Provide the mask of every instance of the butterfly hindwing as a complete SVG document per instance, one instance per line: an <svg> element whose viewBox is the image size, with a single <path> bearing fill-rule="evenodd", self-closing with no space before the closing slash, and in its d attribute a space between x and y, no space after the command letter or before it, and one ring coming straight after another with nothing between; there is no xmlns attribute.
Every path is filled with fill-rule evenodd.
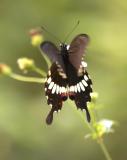
<svg viewBox="0 0 127 160"><path fill-rule="evenodd" d="M85 109L86 113L86 114L88 122L90 122L90 116L87 106L87 102L90 102L91 101L91 97L90 94L92 91L92 82L86 70L84 68L84 73L83 71L82 76L78 77L80 76L75 76L75 80L73 82L70 78L71 81L69 81L69 97L72 101L73 99L75 103L78 109L79 107L83 112Z"/></svg>
<svg viewBox="0 0 127 160"><path fill-rule="evenodd" d="M58 67L56 63L53 63L49 71L46 82L45 83L45 92L47 99L47 104L51 106L51 110L48 115L46 119L46 123L49 124L51 124L53 120L53 113L54 111L59 112L57 111L61 110L63 101L65 101L67 98L67 84L66 79L62 78L62 77L59 72L60 72L59 69L59 65Z"/></svg>
<svg viewBox="0 0 127 160"><path fill-rule="evenodd" d="M90 116L87 105L89 104L87 103L91 101L91 97L90 94L92 91L92 82L87 73L88 72L85 72L82 77L82 80L77 84L77 88L78 92L75 94L75 98L74 100L77 107L78 108L80 108L83 112L85 109L86 113L86 114L88 122L90 122ZM79 88L80 86L80 90Z"/></svg>
<svg viewBox="0 0 127 160"><path fill-rule="evenodd" d="M77 70L78 71L80 66L83 55L89 41L89 38L87 34L80 34L78 35L73 39L71 43L68 51L69 53L69 60L71 63Z"/></svg>

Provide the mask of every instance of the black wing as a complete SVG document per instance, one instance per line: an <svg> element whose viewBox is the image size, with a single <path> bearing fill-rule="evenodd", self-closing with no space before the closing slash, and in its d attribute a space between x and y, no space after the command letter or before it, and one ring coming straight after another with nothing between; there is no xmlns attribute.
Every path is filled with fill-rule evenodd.
<svg viewBox="0 0 127 160"><path fill-rule="evenodd" d="M67 80L63 78L59 74L59 67L55 64L57 63L53 63L49 71L46 82L45 83L45 94L47 98L47 102L51 107L51 109L46 119L46 122L47 124L51 124L53 120L53 113L54 111L59 112L57 111L61 110L63 101L65 101L67 98Z"/></svg>
<svg viewBox="0 0 127 160"><path fill-rule="evenodd" d="M76 105L78 109L79 107L83 112L85 109L86 113L86 114L88 122L90 122L90 116L87 106L87 102L90 102L91 101L91 97L90 94L92 91L92 82L87 72L86 71L85 69L84 72L82 76L78 77L79 76L75 77L75 83L70 81L69 84L69 97L72 101L73 99Z"/></svg>
<svg viewBox="0 0 127 160"><path fill-rule="evenodd" d="M82 58L87 45L89 41L89 38L87 34L80 34L76 36L72 41L70 45L69 52L68 50L69 54L69 60L73 66L74 66L77 71L79 70L81 63Z"/></svg>
<svg viewBox="0 0 127 160"><path fill-rule="evenodd" d="M40 44L40 49L49 57L52 62L56 62L60 65L64 72L65 72L65 67L63 62L62 57L58 49L52 42L46 41Z"/></svg>
<svg viewBox="0 0 127 160"><path fill-rule="evenodd" d="M87 106L87 102L89 102L91 101L91 97L90 94L92 91L92 82L86 70L86 66L85 62L82 61L82 58L85 51L87 45L89 41L89 39L88 35L84 34L79 34L73 39L70 45L69 51L69 60L70 62L73 66L77 72L79 74L77 74L72 78L69 79L69 95L70 99L74 100L75 103L78 109L79 107L83 112L85 109L88 122L90 122L90 115Z"/></svg>

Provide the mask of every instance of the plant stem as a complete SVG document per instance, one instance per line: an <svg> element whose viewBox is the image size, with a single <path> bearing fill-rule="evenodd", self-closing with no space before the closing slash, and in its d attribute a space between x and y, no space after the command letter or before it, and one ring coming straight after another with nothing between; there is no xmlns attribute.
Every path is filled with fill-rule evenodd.
<svg viewBox="0 0 127 160"><path fill-rule="evenodd" d="M101 148L106 158L106 160L112 160L112 159L106 147L102 138L98 137L97 140L97 141ZM95 113L95 107L92 106L89 110L90 110L92 122L91 126L93 129L94 130L95 130L94 132L96 133L95 127L94 129L94 124L98 123L97 122L96 116ZM92 101L91 105L95 105L95 101L94 104Z"/></svg>
<svg viewBox="0 0 127 160"><path fill-rule="evenodd" d="M44 83L45 82L45 78L40 78L32 77L28 77L20 75L13 73L10 75L9 74L10 77L16 80L27 82L31 82L40 83Z"/></svg>
<svg viewBox="0 0 127 160"><path fill-rule="evenodd" d="M36 65L33 69L33 71L37 72L39 74L44 77L46 77L46 73L42 70L39 68L37 68Z"/></svg>
<svg viewBox="0 0 127 160"><path fill-rule="evenodd" d="M91 131L92 133L93 131L93 129L90 124L86 121L85 120L85 112L83 113L79 110L77 110L75 109L73 103L72 105L72 101L68 100L67 102L73 109L76 113L77 114L78 114L83 121L84 124L84 121L87 126Z"/></svg>
<svg viewBox="0 0 127 160"><path fill-rule="evenodd" d="M112 159L103 141L103 139L99 139L98 142L107 160L112 160Z"/></svg>
<svg viewBox="0 0 127 160"><path fill-rule="evenodd" d="M94 124L97 123L95 115L93 110L93 106L92 106L89 108L91 115L91 121L92 121L90 125L87 121L86 124L88 128L89 128L92 133L96 132L95 127L94 129ZM96 139L98 143L99 144L101 149L102 149L102 151L104 154L106 158L106 160L112 160L112 159L106 147L102 138L98 138ZM75 110L80 116L83 120L84 122L84 115L80 112L78 112ZM72 108L74 108L72 103L70 102L72 101L68 101L68 103L71 107L72 105ZM96 105L93 103L89 104L91 105Z"/></svg>

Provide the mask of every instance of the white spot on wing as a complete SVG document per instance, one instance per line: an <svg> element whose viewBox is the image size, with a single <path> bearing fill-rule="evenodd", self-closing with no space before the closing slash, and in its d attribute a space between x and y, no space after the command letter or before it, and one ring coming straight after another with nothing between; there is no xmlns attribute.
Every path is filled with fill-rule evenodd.
<svg viewBox="0 0 127 160"><path fill-rule="evenodd" d="M83 67L87 67L87 63L83 61L81 63Z"/></svg>
<svg viewBox="0 0 127 160"><path fill-rule="evenodd" d="M77 94L77 85L75 85L75 91Z"/></svg>
<svg viewBox="0 0 127 160"><path fill-rule="evenodd" d="M81 91L79 83L78 82L77 87L78 92L80 92Z"/></svg>
<svg viewBox="0 0 127 160"><path fill-rule="evenodd" d="M51 77L49 77L47 81L48 85L51 81Z"/></svg>
<svg viewBox="0 0 127 160"><path fill-rule="evenodd" d="M61 87L61 93L65 93L66 92L66 88L65 87Z"/></svg>
<svg viewBox="0 0 127 160"><path fill-rule="evenodd" d="M85 80L82 80L82 83L86 88L88 85Z"/></svg>
<svg viewBox="0 0 127 160"><path fill-rule="evenodd" d="M61 94L61 90L62 88L60 85L59 90L60 95Z"/></svg>
<svg viewBox="0 0 127 160"><path fill-rule="evenodd" d="M84 78L87 82L89 78L85 75L84 74Z"/></svg>
<svg viewBox="0 0 127 160"><path fill-rule="evenodd" d="M83 82L79 82L79 84L81 88L82 91L85 91L85 89L82 83Z"/></svg>
<svg viewBox="0 0 127 160"><path fill-rule="evenodd" d="M60 89L60 88L57 84L56 89L56 94L58 94Z"/></svg>
<svg viewBox="0 0 127 160"><path fill-rule="evenodd" d="M67 77L65 73L61 72L59 72L59 75L63 76L61 77L65 79L67 78Z"/></svg>
<svg viewBox="0 0 127 160"><path fill-rule="evenodd" d="M70 86L70 90L69 88L70 92L74 92L75 88L74 86Z"/></svg>
<svg viewBox="0 0 127 160"><path fill-rule="evenodd" d="M56 85L55 83L52 90L52 94L54 94L56 90Z"/></svg>
<svg viewBox="0 0 127 160"><path fill-rule="evenodd" d="M54 82L51 82L48 88L48 89L52 89L52 88L54 84Z"/></svg>

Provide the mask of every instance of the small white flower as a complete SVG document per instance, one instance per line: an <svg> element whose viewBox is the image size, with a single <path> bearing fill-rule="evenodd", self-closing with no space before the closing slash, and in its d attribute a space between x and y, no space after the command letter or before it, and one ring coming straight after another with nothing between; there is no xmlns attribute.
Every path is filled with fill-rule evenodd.
<svg viewBox="0 0 127 160"><path fill-rule="evenodd" d="M111 120L105 119L104 119L99 122L97 123L103 126L103 131L104 133L108 133L114 131L112 130L112 126L113 126L115 122Z"/></svg>

